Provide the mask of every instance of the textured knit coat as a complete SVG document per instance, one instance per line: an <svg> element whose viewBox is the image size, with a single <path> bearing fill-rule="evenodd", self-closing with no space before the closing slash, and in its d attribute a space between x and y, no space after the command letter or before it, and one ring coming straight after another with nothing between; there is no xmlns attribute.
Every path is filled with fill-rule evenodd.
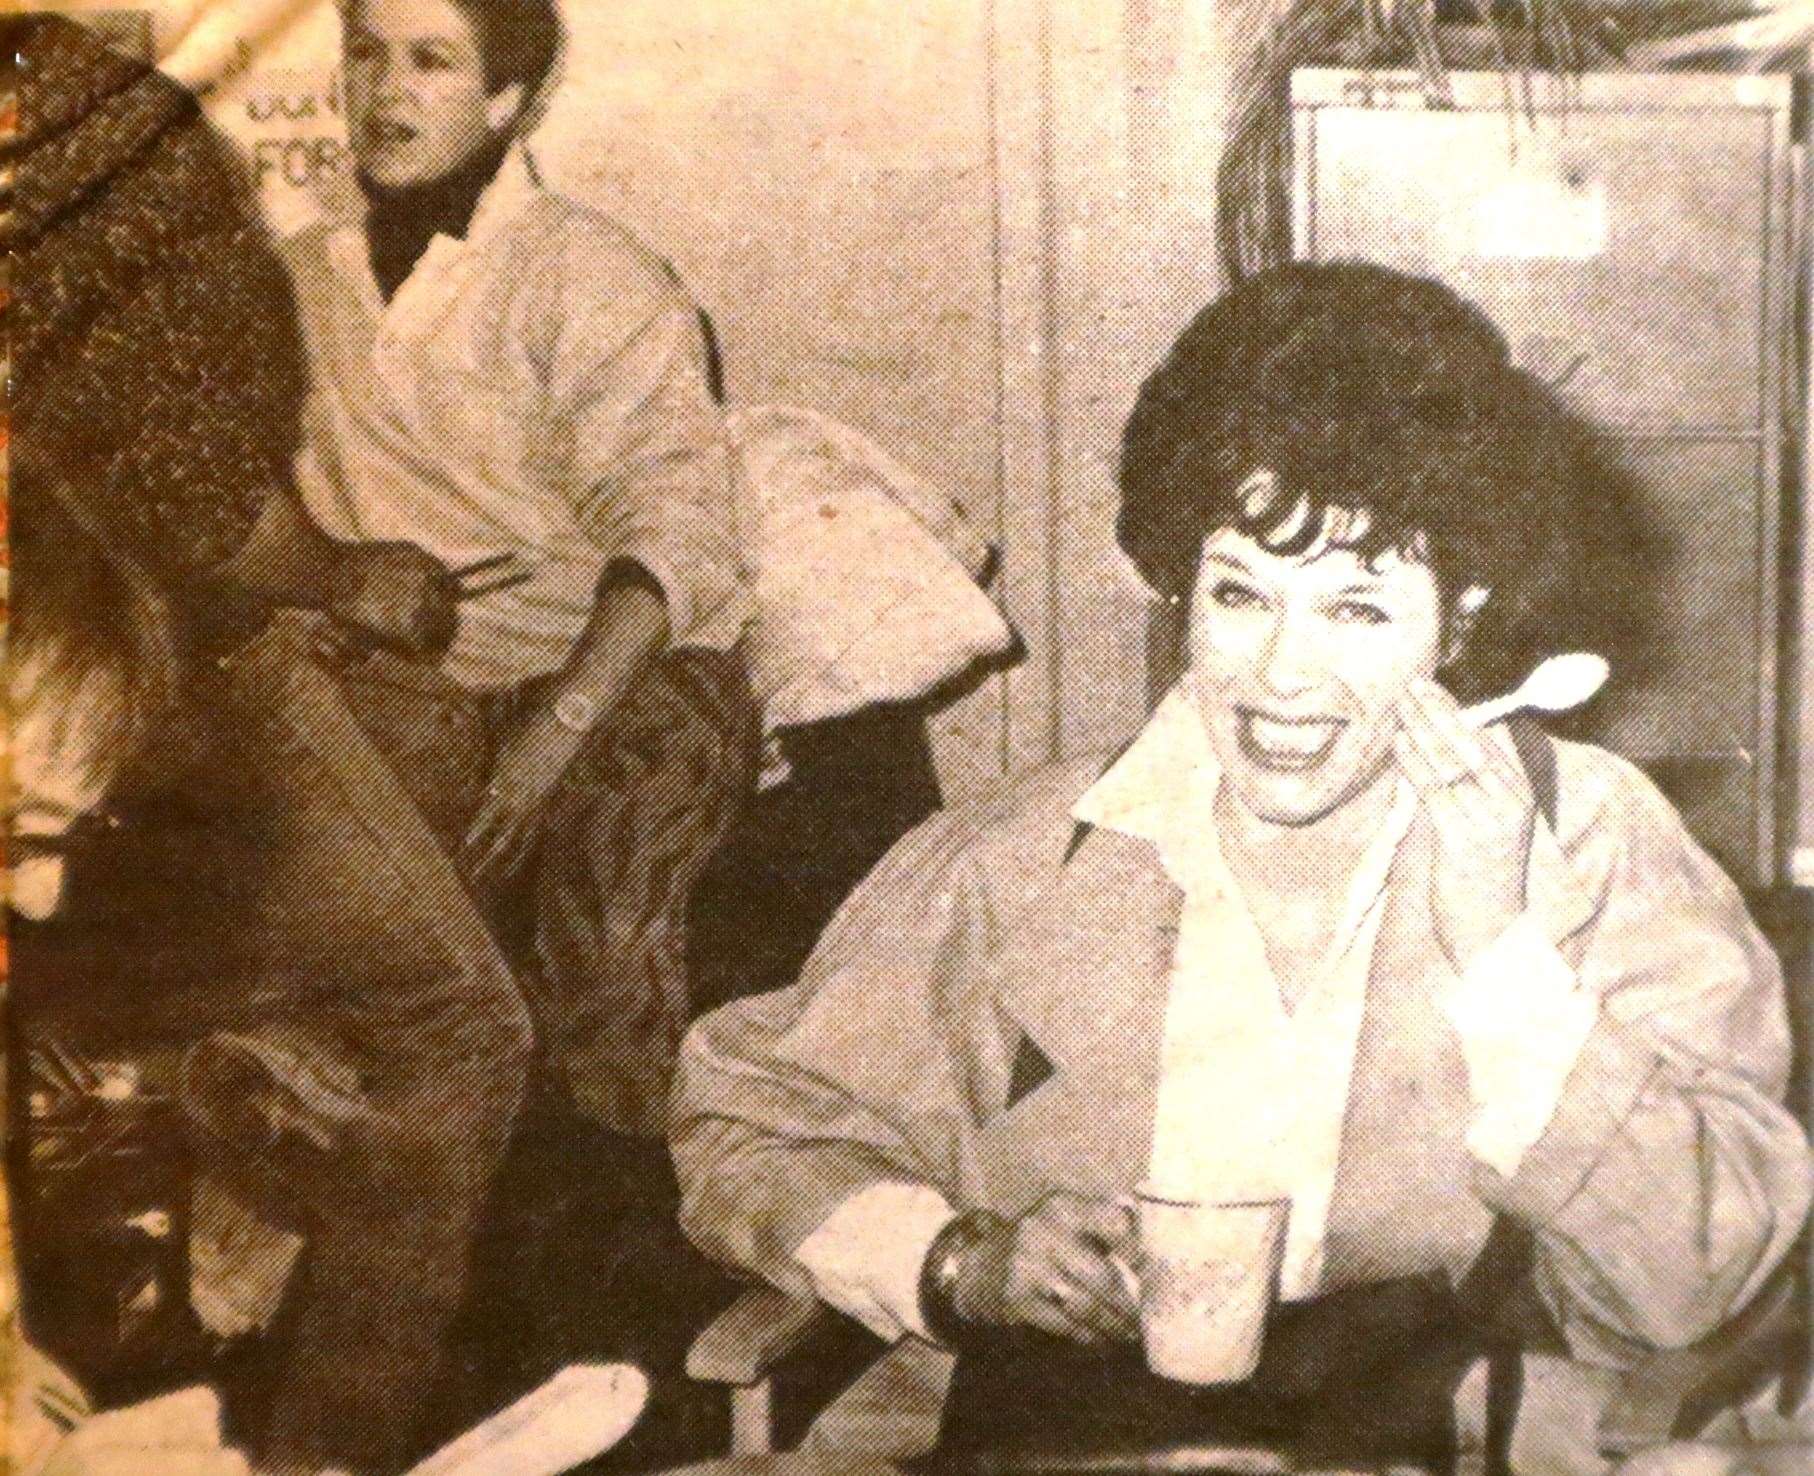
<svg viewBox="0 0 1814 1476"><path fill-rule="evenodd" d="M13 495L22 500L57 492L75 505L90 524L165 578L176 580L230 558L245 541L270 490L285 481L297 441L307 373L287 278L235 161L188 93L167 78L114 54L79 25L44 17L0 22L1 41L18 60L18 132L8 151L14 171L14 205L0 242L11 259L7 332L11 343Z"/></svg>

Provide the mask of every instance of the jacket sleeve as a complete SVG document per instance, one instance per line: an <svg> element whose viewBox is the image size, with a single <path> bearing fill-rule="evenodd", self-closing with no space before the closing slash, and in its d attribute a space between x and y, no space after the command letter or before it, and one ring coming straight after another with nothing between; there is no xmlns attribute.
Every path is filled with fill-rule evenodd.
<svg viewBox="0 0 1814 1476"><path fill-rule="evenodd" d="M1597 879L1585 921L1561 951L1598 1008L1547 1125L1509 1178L1482 1164L1476 1170L1484 1198L1535 1228L1541 1287L1576 1357L1617 1367L1656 1347L1686 1345L1712 1332L1753 1296L1793 1242L1807 1214L1811 1181L1807 1140L1782 1102L1791 1057L1780 966L1729 878L1690 837L1669 803L1634 771L1625 770L1585 844L1595 855L1575 857L1576 874Z"/></svg>
<svg viewBox="0 0 1814 1476"><path fill-rule="evenodd" d="M33 473L61 484L136 556L169 578L204 573L234 555L248 537L271 491L288 481L308 375L288 276L229 151L194 105L153 73L96 108L73 132L68 147L116 148L123 157L100 186L69 201L72 220L21 255L15 283L27 331L17 369L32 378L14 430ZM164 119L163 126L132 132L141 110Z"/></svg>
<svg viewBox="0 0 1814 1476"><path fill-rule="evenodd" d="M682 1048L670 1134L682 1193L681 1220L688 1234L706 1253L805 1298L815 1291L794 1253L836 1210L863 1191L885 1184L923 1185L955 1199L972 1133L963 1034L988 975L992 926L989 904L958 817L939 815L901 841L837 914L796 986L728 1005L697 1023Z"/></svg>
<svg viewBox="0 0 1814 1476"><path fill-rule="evenodd" d="M550 372L551 395L571 438L571 501L580 526L608 555L640 564L664 590L674 644L727 648L739 637L748 613L732 455L720 410L707 387L705 339L698 312L673 283L648 266L593 276L583 251L568 262L572 300L559 305Z"/></svg>

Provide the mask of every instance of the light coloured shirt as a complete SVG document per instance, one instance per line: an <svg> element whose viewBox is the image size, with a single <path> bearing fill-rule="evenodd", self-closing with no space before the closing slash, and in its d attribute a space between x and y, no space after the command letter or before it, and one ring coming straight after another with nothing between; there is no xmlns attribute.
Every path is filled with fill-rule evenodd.
<svg viewBox="0 0 1814 1476"><path fill-rule="evenodd" d="M475 690L506 687L563 665L593 612L599 577L614 559L639 563L662 587L675 645L726 647L735 642L748 616L733 462L708 386L699 314L668 269L615 223L543 185L527 152L513 149L479 202L464 240L438 235L387 304L371 271L362 208L346 205L287 244L315 382L296 477L305 504L330 535L343 540L411 540L454 567L510 552L534 575L525 583L462 603L459 633L442 666L451 678Z"/></svg>
<svg viewBox="0 0 1814 1476"><path fill-rule="evenodd" d="M1642 772L1606 750L1556 739L1555 819L1533 839L1529 913L1491 946L1522 1017L1549 1007L1566 1016L1588 990L1595 1020L1556 1101L1542 1102L1516 1049L1541 1057L1546 1029L1506 1013L1494 1031L1495 968L1481 962L1467 991L1433 932L1431 881L1444 860L1437 830L1422 804L1392 864L1354 1067L1321 1280L1328 1290L1405 1276L1465 1276L1501 1218L1531 1232L1534 1288L1574 1357L1601 1370L1635 1367L1657 1349L1692 1345L1744 1309L1792 1251L1814 1189L1806 1136L1782 1103L1792 1060L1780 965L1732 884ZM951 1205L1018 1217L1055 1191L1113 1199L1148 1174L1165 1027L1185 900L1151 843L1072 818L1078 799L1103 777L1103 760L1081 757L1018 778L997 793L941 812L900 842L840 909L793 987L729 1004L693 1024L681 1052L669 1125L684 1231L704 1252L797 1298L829 1299L833 1273L901 1328L918 1312L906 1281ZM831 1445L898 1456L929 1448L953 1362L948 1350L905 1336L815 1427ZM1465 1041L1442 1007L1476 1021ZM840 1246L834 1226L867 1218ZM1494 1095L1498 1071L1519 1090Z"/></svg>
<svg viewBox="0 0 1814 1476"><path fill-rule="evenodd" d="M1286 1198L1291 1204L1280 1286L1285 1299L1304 1299L1320 1291L1326 1225L1334 1190L1356 1049L1391 867L1416 811L1415 792L1400 779L1388 814L1349 882L1342 919L1296 1009L1285 1008L1261 934L1217 845L1215 808L1222 772L1186 687L1168 696L1128 750L1075 804L1075 818L1150 842L1184 897L1166 1010L1149 1177L1169 1192L1209 1199ZM1461 1038L1474 1108L1467 1145L1480 1161L1509 1178L1548 1123L1569 1073L1597 1016L1597 1007L1534 915L1526 915L1475 959L1441 1004ZM891 1341L909 1332L926 1337L918 1300L919 1272L929 1245L954 1213L942 1195L923 1184L885 1182L854 1193L802 1242L794 1254L822 1298Z"/></svg>

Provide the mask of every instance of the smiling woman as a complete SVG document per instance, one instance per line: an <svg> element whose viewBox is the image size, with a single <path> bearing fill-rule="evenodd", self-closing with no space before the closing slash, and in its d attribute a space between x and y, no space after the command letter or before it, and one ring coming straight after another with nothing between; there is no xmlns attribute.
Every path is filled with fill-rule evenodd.
<svg viewBox="0 0 1814 1476"><path fill-rule="evenodd" d="M1189 670L1124 752L1034 775L996 801L933 819L895 849L834 920L797 986L703 1019L684 1049L672 1127L689 1234L724 1260L839 1308L893 1341L891 1387L943 1388L937 1341L958 1354L939 1430L946 1449L996 1456L1259 1442L1315 1465L1452 1464L1451 1394L1509 1305L1542 1304L1528 1336L1604 1366L1701 1337L1748 1301L1793 1240L1809 1204L1807 1142L1781 1104L1789 1056L1779 967L1733 888L1646 779L1606 751L1530 735L1533 768L1504 728L1476 729L1454 695L1601 626L1612 594L1596 541L1622 525L1621 484L1598 471L1588 434L1508 362L1504 340L1480 314L1438 284L1355 263L1262 272L1198 315L1142 389L1124 439L1120 541L1158 594L1187 605ZM1201 1388L1157 1376L1137 1351L1185 1273L1160 1261L1129 1209L1139 1185L1202 1218L1207 1282L1242 1267L1225 1212L1288 1201L1273 1312L1256 1369ZM1583 1422L1543 1433L1557 1469L1603 1470ZM1216 1315L1187 1330L1214 1366Z"/></svg>
<svg viewBox="0 0 1814 1476"><path fill-rule="evenodd" d="M1479 311L1437 284L1358 262L1333 267L1291 266L1261 274L1204 309L1145 384L1123 438L1118 535L1123 548L1155 591L1177 604L1191 596L1206 533L1227 526L1286 556L1319 544L1349 549L1369 565L1389 550L1426 566L1440 588L1445 683L1466 701L1507 686L1539 658L1592 634L1595 647L1625 656L1643 619L1643 588L1618 572L1649 547L1628 485L1606 459L1593 434L1532 378L1513 369L1504 337ZM1274 337L1281 319L1293 323L1288 335Z"/></svg>
<svg viewBox="0 0 1814 1476"><path fill-rule="evenodd" d="M1231 786L1249 812L1276 823L1308 823L1348 803L1389 761L1398 697L1413 676L1433 677L1443 655L1444 607L1429 566L1390 551L1370 562L1325 532L1301 555L1283 555L1232 529L1221 529L1206 542L1188 630L1194 694Z"/></svg>

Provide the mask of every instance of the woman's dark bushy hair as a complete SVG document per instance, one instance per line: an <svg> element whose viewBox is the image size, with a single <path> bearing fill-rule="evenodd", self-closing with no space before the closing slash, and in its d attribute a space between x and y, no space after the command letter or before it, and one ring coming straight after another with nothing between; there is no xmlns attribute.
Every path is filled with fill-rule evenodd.
<svg viewBox="0 0 1814 1476"><path fill-rule="evenodd" d="M1248 278L1198 314L1141 389L1121 446L1119 542L1145 580L1163 597L1189 598L1204 540L1217 529L1233 527L1281 553L1302 552L1320 532L1322 518L1294 519L1297 508L1364 510L1368 522L1351 545L1363 557L1424 551L1446 596L1478 584L1493 591L1449 677L1458 694L1468 698L1517 678L1535 657L1584 644L1602 652L1623 645L1638 620L1621 562L1642 552L1631 483L1607 458L1592 430L1563 407L1551 391L1512 365L1505 339L1480 311L1435 282L1363 262L1282 265ZM1262 508L1245 507L1238 493L1259 468L1275 474L1281 495Z"/></svg>
<svg viewBox="0 0 1814 1476"><path fill-rule="evenodd" d="M564 28L557 0L452 0L473 27L483 61L487 91L493 94L513 84L522 84L525 102L534 99L550 75L564 41Z"/></svg>

